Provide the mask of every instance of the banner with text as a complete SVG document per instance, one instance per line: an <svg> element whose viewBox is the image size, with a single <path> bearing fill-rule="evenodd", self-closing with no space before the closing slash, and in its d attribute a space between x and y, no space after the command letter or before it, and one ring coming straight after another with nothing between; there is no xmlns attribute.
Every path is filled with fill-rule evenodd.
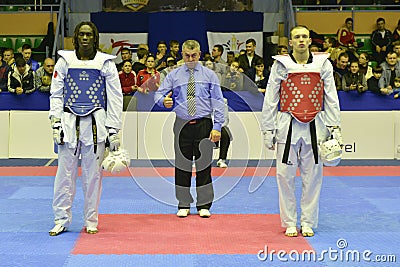
<svg viewBox="0 0 400 267"><path fill-rule="evenodd" d="M116 55L117 57L116 61L118 62L121 61L121 56L120 56L122 48L126 47L130 49L135 55L139 44L148 44L148 33L99 33L99 45L101 50L106 53Z"/></svg>
<svg viewBox="0 0 400 267"><path fill-rule="evenodd" d="M208 43L210 51L212 50L213 46L217 44L221 44L224 48L224 52L222 56L223 59L226 60L227 51L234 51L235 55L239 54L240 50L246 50L246 40L253 38L256 42L256 48L255 53L263 58L263 32L232 32L228 33L214 32L207 32Z"/></svg>

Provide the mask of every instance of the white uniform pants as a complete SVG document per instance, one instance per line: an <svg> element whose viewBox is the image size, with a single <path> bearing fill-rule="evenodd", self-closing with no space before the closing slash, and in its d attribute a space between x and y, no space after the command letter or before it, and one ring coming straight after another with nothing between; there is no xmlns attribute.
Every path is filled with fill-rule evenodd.
<svg viewBox="0 0 400 267"><path fill-rule="evenodd" d="M101 164L103 160L105 147L105 143L103 142L98 144L97 149L97 154L94 154L93 145L86 146L81 143L75 156L75 148L68 148L68 144L58 145L58 168L54 184L54 189L53 210L55 217L55 223L60 224L66 227L70 226L72 219L72 215L71 210L76 191L76 181L78 173L78 164L79 154L81 154L82 180L82 184L84 195L84 227L97 227L98 223L98 210L102 186L102 173Z"/></svg>
<svg viewBox="0 0 400 267"><path fill-rule="evenodd" d="M323 164L319 157L319 164L315 164L313 152L311 144L306 144L301 137L295 145L290 145L288 164L281 163L284 151L285 144L277 143L277 150L276 160L277 168L277 181L279 193L280 216L282 226L286 228L296 226L297 222L297 208L295 190L295 178L297 168L299 168L302 181L302 193L300 206L301 212L300 222L301 226L306 226L316 228L318 224L319 200L322 183L323 169Z"/></svg>

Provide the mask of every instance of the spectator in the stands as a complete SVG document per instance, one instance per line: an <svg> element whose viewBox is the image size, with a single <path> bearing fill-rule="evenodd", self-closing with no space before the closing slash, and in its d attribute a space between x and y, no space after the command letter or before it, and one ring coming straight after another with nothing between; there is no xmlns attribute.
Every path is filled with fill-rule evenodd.
<svg viewBox="0 0 400 267"><path fill-rule="evenodd" d="M337 46L337 40L333 37L326 37L324 40L323 45L323 49L322 51L324 52L331 53L333 49L335 49Z"/></svg>
<svg viewBox="0 0 400 267"><path fill-rule="evenodd" d="M257 87L259 92L264 93L265 93L270 72L265 68L263 59L261 58L262 59L257 59L255 63L255 67L253 68L248 69L246 73L245 74L255 83Z"/></svg>
<svg viewBox="0 0 400 267"><path fill-rule="evenodd" d="M217 72L217 68L216 65L217 65L216 63L211 60L213 59L209 59L205 61L204 60L203 65L206 67L214 71L216 74L219 80L220 82L222 77L221 73Z"/></svg>
<svg viewBox="0 0 400 267"><path fill-rule="evenodd" d="M329 59L332 63L335 62L340 54L345 51L338 47L336 38L332 37L326 37L324 40L323 44L323 48L322 51L330 54Z"/></svg>
<svg viewBox="0 0 400 267"><path fill-rule="evenodd" d="M367 84L368 90L377 94L382 94L380 90L379 84L379 80L382 75L382 67L378 65L372 68L372 70L373 76L371 77L367 80Z"/></svg>
<svg viewBox="0 0 400 267"><path fill-rule="evenodd" d="M203 62L208 60L212 60L212 57L210 52L209 51L205 51L204 53L203 51L202 60Z"/></svg>
<svg viewBox="0 0 400 267"><path fill-rule="evenodd" d="M315 44L311 44L309 47L310 52L320 52L320 47L319 46Z"/></svg>
<svg viewBox="0 0 400 267"><path fill-rule="evenodd" d="M339 45L345 48L357 48L358 44L355 39L355 34L353 31L353 19L351 18L347 18L344 25L340 28L339 29L337 33L337 38Z"/></svg>
<svg viewBox="0 0 400 267"><path fill-rule="evenodd" d="M136 74L140 72L139 71L144 69L146 68L145 64L147 57L149 53L145 48L139 48L136 53L138 58L138 60L132 64L132 69Z"/></svg>
<svg viewBox="0 0 400 267"><path fill-rule="evenodd" d="M277 50L277 55L285 55L289 53L288 51L288 47L285 45L278 45Z"/></svg>
<svg viewBox="0 0 400 267"><path fill-rule="evenodd" d="M235 58L235 53L232 51L228 51L227 54L227 63L226 61L227 66L230 66L233 61L235 61L236 57Z"/></svg>
<svg viewBox="0 0 400 267"><path fill-rule="evenodd" d="M226 61L222 59L222 57L224 50L223 46L219 44L217 44L213 46L212 53L211 51L212 60L215 64L215 72L219 74L220 78L226 72L227 66Z"/></svg>
<svg viewBox="0 0 400 267"><path fill-rule="evenodd" d="M386 57L386 61L381 64L382 69L383 69L381 78L380 78L379 82L379 86L382 93L388 95L392 93L393 93L394 81L395 77L399 77L400 75L400 62L397 61L397 55L395 52L391 51L389 52L388 52Z"/></svg>
<svg viewBox="0 0 400 267"><path fill-rule="evenodd" d="M132 69L132 63L130 60L126 60L122 62L122 69L119 73L119 78L121 85L123 95L132 95L138 90L136 74Z"/></svg>
<svg viewBox="0 0 400 267"><path fill-rule="evenodd" d="M14 51L12 48L8 48L4 50L3 54L3 58L4 60L9 66L13 67L15 66L15 62Z"/></svg>
<svg viewBox="0 0 400 267"><path fill-rule="evenodd" d="M394 30L392 36L393 34L393 41L400 41L400 21L399 19L397 26Z"/></svg>
<svg viewBox="0 0 400 267"><path fill-rule="evenodd" d="M148 44L142 43L140 44L139 44L137 48L138 50L142 48L147 50L148 51L149 51L149 47Z"/></svg>
<svg viewBox="0 0 400 267"><path fill-rule="evenodd" d="M219 44L215 44L217 45L214 45L211 53L213 62L217 63L226 64L226 61L223 60L222 57L224 50L223 46Z"/></svg>
<svg viewBox="0 0 400 267"><path fill-rule="evenodd" d="M116 64L118 72L119 71L121 71L124 63L127 59L128 60L132 62L132 51L127 47L123 47L121 50L121 57L122 61L120 63Z"/></svg>
<svg viewBox="0 0 400 267"><path fill-rule="evenodd" d="M168 58L167 56L167 67L160 72L160 85L161 85L163 81L169 72L170 72L177 67L177 63L175 59L173 57L169 56Z"/></svg>
<svg viewBox="0 0 400 267"><path fill-rule="evenodd" d="M8 80L8 90L10 93L14 93L18 95L31 93L35 91L35 83L34 72L22 57L18 57L15 61L15 65L9 73Z"/></svg>
<svg viewBox="0 0 400 267"><path fill-rule="evenodd" d="M337 38L339 45L340 48L348 52L351 61L356 61L354 60L358 59L357 49L360 45L356 42L355 38L355 34L353 31L353 19L351 18L347 18L344 25L338 30L337 34Z"/></svg>
<svg viewBox="0 0 400 267"><path fill-rule="evenodd" d="M369 54L365 52L361 52L358 59L359 65L359 72L364 74L366 79L368 80L369 78L373 76L372 69L370 65L369 67Z"/></svg>
<svg viewBox="0 0 400 267"><path fill-rule="evenodd" d="M338 5L337 10L343 11L341 10L345 10L347 9L346 5L347 6L355 4L354 0L333 0L329 0L329 2L333 2L337 1L336 2L337 7ZM357 0L358 2L356 3L361 4L360 2L365 1L367 0Z"/></svg>
<svg viewBox="0 0 400 267"><path fill-rule="evenodd" d="M44 92L49 93L54 70L55 62L52 58L46 58L44 61L43 66L38 69L35 73L35 83L36 89L40 91L40 92Z"/></svg>
<svg viewBox="0 0 400 267"><path fill-rule="evenodd" d="M386 55L391 48L391 44L393 39L393 36L391 32L385 28L385 19L383 18L378 18L376 22L377 26L377 29L373 31L371 37L371 41L373 48L373 58L375 62L376 60L379 64L385 61Z"/></svg>
<svg viewBox="0 0 400 267"><path fill-rule="evenodd" d="M232 134L230 130L228 125L229 123L229 108L228 103L226 98L224 98L224 123L222 124L220 141L216 143L216 148L220 147L219 148L219 155L217 163L216 162L217 167L222 168L227 168L228 166L226 161L229 147L231 142L233 139Z"/></svg>
<svg viewBox="0 0 400 267"><path fill-rule="evenodd" d="M146 67L145 69L139 71L137 75L137 82L138 88L139 86L138 91L145 94L149 93L149 91L155 91L157 90L159 86L160 76L159 72L155 69L155 56L150 54L147 58L145 63Z"/></svg>
<svg viewBox="0 0 400 267"><path fill-rule="evenodd" d="M157 44L157 51L155 54L155 69L158 71L160 71L166 67L167 46L167 43L164 41L159 41Z"/></svg>
<svg viewBox="0 0 400 267"><path fill-rule="evenodd" d="M8 74L10 70L11 67L3 60L3 51L0 51L0 92L4 92L8 91L7 85L8 79Z"/></svg>
<svg viewBox="0 0 400 267"><path fill-rule="evenodd" d="M148 51L149 54L149 49L148 44L147 44L142 43L138 45L137 50L138 52L139 50L140 49L144 49ZM138 58L137 51L134 55L133 53L132 60L133 64L134 63L138 61L139 60Z"/></svg>
<svg viewBox="0 0 400 267"><path fill-rule="evenodd" d="M244 76L239 70L239 64L237 61L233 61L229 67L226 73L222 76L221 81L221 89L224 90L240 91L243 90L243 80Z"/></svg>
<svg viewBox="0 0 400 267"><path fill-rule="evenodd" d="M396 99L398 99L400 95L400 75L399 77L395 77L394 82L393 92L394 96L392 96Z"/></svg>
<svg viewBox="0 0 400 267"><path fill-rule="evenodd" d="M256 43L255 39L251 38L247 40L246 41L246 52L244 55L240 55L238 58L239 66L239 71L242 72L246 72L249 68L254 67L255 67L255 63L257 59L261 58L261 56L257 55L255 52L256 47Z"/></svg>
<svg viewBox="0 0 400 267"><path fill-rule="evenodd" d="M54 44L55 37L54 30L54 24L53 22L49 22L47 28L47 33L46 35L41 42L37 47L32 48L32 52L39 52L46 53L47 58L48 57L52 57L53 48Z"/></svg>
<svg viewBox="0 0 400 267"><path fill-rule="evenodd" d="M176 62L182 59L180 52L179 54L180 47L180 43L176 40L171 40L169 43L169 47L170 51L167 55L166 58L171 57L173 57L175 61ZM167 59L166 60L167 62Z"/></svg>
<svg viewBox="0 0 400 267"><path fill-rule="evenodd" d="M392 45L393 50L397 55L397 60L400 61L400 40L393 42Z"/></svg>
<svg viewBox="0 0 400 267"><path fill-rule="evenodd" d="M28 44L24 44L21 51L23 58L25 61L30 67L33 71L35 71L40 67L39 63L31 58L32 56L32 50L30 45Z"/></svg>
<svg viewBox="0 0 400 267"><path fill-rule="evenodd" d="M338 57L336 61L336 64L333 65L334 74L334 78L337 91L338 90L342 90L342 80L343 76L350 70L348 70L349 56L347 53L348 52L342 52Z"/></svg>
<svg viewBox="0 0 400 267"><path fill-rule="evenodd" d="M288 47L289 46L283 45L278 45L277 47L276 54L279 55L285 55L289 54ZM268 70L270 70L272 66L273 65L269 66L268 65ZM276 61L274 59L271 64L272 64Z"/></svg>
<svg viewBox="0 0 400 267"><path fill-rule="evenodd" d="M382 7L382 9L387 10L394 10L398 11L399 9L398 5L400 4L400 0L374 0L376 4L377 1L379 5L385 5L385 7Z"/></svg>
<svg viewBox="0 0 400 267"><path fill-rule="evenodd" d="M345 91L351 91L356 90L360 93L362 93L367 90L367 81L366 83L365 75L359 72L359 65L358 61L352 61L350 64L350 71L343 75L342 82L342 90Z"/></svg>

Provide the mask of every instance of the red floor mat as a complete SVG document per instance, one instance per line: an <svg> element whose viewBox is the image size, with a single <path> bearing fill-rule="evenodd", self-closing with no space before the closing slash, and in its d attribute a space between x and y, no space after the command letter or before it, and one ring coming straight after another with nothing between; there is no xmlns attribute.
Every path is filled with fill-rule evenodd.
<svg viewBox="0 0 400 267"><path fill-rule="evenodd" d="M280 227L280 220L279 215L244 214L214 215L207 219L201 218L197 215L191 215L186 218L179 218L171 214L163 215L141 214L137 215L129 214L119 214L115 215L100 215L99 234L91 235L81 232L72 254L252 254L256 255L259 251L267 246L269 252L283 250L287 251L296 250L300 253L305 250L311 250L312 248L303 236L291 238L284 236L284 229Z"/></svg>
<svg viewBox="0 0 400 267"><path fill-rule="evenodd" d="M337 167L328 167L324 168L324 176L399 176L400 170L400 166L339 166ZM212 168L212 175L215 177L221 176L228 177L241 177L262 176L266 175L271 176L276 176L276 168L274 167L269 168L263 167L255 168L257 167L230 167L228 168ZM55 176L57 168L56 166L50 166L46 167L42 166L43 167L0 167L0 176ZM141 177L174 177L174 168L170 167L157 167L153 168L145 167L130 167L131 171L134 176ZM126 170L118 174L112 174L104 172L104 176L123 177L129 177L130 173ZM79 175L82 173L79 169Z"/></svg>

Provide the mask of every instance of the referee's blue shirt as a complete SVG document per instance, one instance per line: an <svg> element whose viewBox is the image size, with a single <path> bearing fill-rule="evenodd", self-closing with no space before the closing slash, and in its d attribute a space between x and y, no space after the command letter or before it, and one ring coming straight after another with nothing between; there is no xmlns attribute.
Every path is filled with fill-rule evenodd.
<svg viewBox="0 0 400 267"><path fill-rule="evenodd" d="M174 102L173 109L177 117L184 120L191 120L209 117L214 113L214 121L213 130L221 131L222 124L224 123L224 102L219 80L214 71L205 67L198 62L194 68L195 89L196 105L196 112L194 116L189 116L187 108L187 86L191 72L185 64L171 71L165 78L163 82L155 93L154 99L157 105L164 107L163 103L165 96L172 91L172 98Z"/></svg>

